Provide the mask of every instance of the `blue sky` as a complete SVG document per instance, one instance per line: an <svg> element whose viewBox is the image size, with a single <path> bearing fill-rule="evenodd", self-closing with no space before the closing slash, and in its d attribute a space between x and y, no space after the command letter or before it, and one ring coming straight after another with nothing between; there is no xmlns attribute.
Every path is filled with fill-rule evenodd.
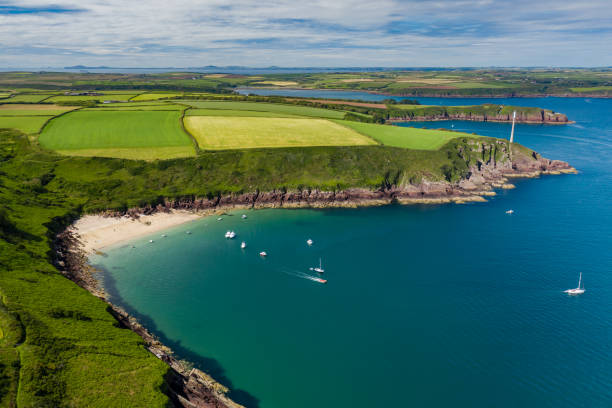
<svg viewBox="0 0 612 408"><path fill-rule="evenodd" d="M388 66L612 66L612 0L537 0L434 0L341 0L309 1L281 0L236 1L204 0L147 1L91 0L70 1L0 0L0 68L17 67L58 67L75 64L132 67L181 67L210 65L279 66Z"/></svg>

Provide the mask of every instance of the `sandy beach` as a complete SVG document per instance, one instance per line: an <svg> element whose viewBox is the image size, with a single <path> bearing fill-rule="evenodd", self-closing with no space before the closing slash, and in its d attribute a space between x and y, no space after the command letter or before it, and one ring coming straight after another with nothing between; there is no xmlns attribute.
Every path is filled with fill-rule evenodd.
<svg viewBox="0 0 612 408"><path fill-rule="evenodd" d="M198 219L208 214L204 212L198 213L187 211L173 211L167 213L161 212L150 215L143 215L136 219L128 217L105 217L98 215L87 215L76 221L73 225L74 231L79 235L83 245L83 250L89 254L99 251L106 247L119 243L123 241L127 241L175 226Z"/></svg>

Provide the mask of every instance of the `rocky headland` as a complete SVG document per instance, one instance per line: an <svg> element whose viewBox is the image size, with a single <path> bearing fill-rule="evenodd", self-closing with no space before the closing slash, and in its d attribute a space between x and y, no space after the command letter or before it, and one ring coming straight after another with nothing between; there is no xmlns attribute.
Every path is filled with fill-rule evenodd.
<svg viewBox="0 0 612 408"><path fill-rule="evenodd" d="M391 122L430 121L458 120L467 121L512 123L512 113L493 113L493 114L456 111L457 112L447 111L431 113L430 114L398 117L391 117L387 120ZM516 119L516 123L537 124L569 124L574 122L569 120L565 114L554 112L548 110L540 109L540 110L525 112L517 111Z"/></svg>

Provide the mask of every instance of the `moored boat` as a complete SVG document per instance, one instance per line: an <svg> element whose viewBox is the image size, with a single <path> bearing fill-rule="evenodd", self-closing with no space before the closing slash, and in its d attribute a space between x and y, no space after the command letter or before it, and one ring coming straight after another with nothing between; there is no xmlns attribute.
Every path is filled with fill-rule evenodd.
<svg viewBox="0 0 612 408"><path fill-rule="evenodd" d="M565 290L564 293L566 293L570 295L579 295L585 293L585 290L583 286L581 288L582 282L581 283L582 273L580 273L578 287L576 288Z"/></svg>

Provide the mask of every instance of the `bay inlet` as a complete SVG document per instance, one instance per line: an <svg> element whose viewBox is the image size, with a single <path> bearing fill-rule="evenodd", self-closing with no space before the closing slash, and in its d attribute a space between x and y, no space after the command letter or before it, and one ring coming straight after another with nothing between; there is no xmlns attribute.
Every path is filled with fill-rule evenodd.
<svg viewBox="0 0 612 408"><path fill-rule="evenodd" d="M490 100L495 103L542 107L565 113L577 123L564 126L516 125L516 140L548 157L565 160L581 172L577 175L513 181L517 189L500 191L486 203L396 206L350 209L249 210L244 220L239 210L217 222L217 217L207 217L105 248L105 255L93 255L89 261L103 269L103 279L110 301L126 309L170 347L234 391L229 396L248 407L361 407L386 406L604 407L611 405L612 337L612 255L608 248L612 238L612 117L611 100L544 98L532 99ZM497 137L508 137L509 124L453 121L408 124L433 128L447 128ZM323 258L326 286L302 277ZM561 292L575 285L578 273L582 271L587 294L571 298ZM484 99L420 99L423 104L467 104L488 102ZM226 230L236 231L236 240L224 239ZM261 250L269 253L265 259L257 255Z"/></svg>

